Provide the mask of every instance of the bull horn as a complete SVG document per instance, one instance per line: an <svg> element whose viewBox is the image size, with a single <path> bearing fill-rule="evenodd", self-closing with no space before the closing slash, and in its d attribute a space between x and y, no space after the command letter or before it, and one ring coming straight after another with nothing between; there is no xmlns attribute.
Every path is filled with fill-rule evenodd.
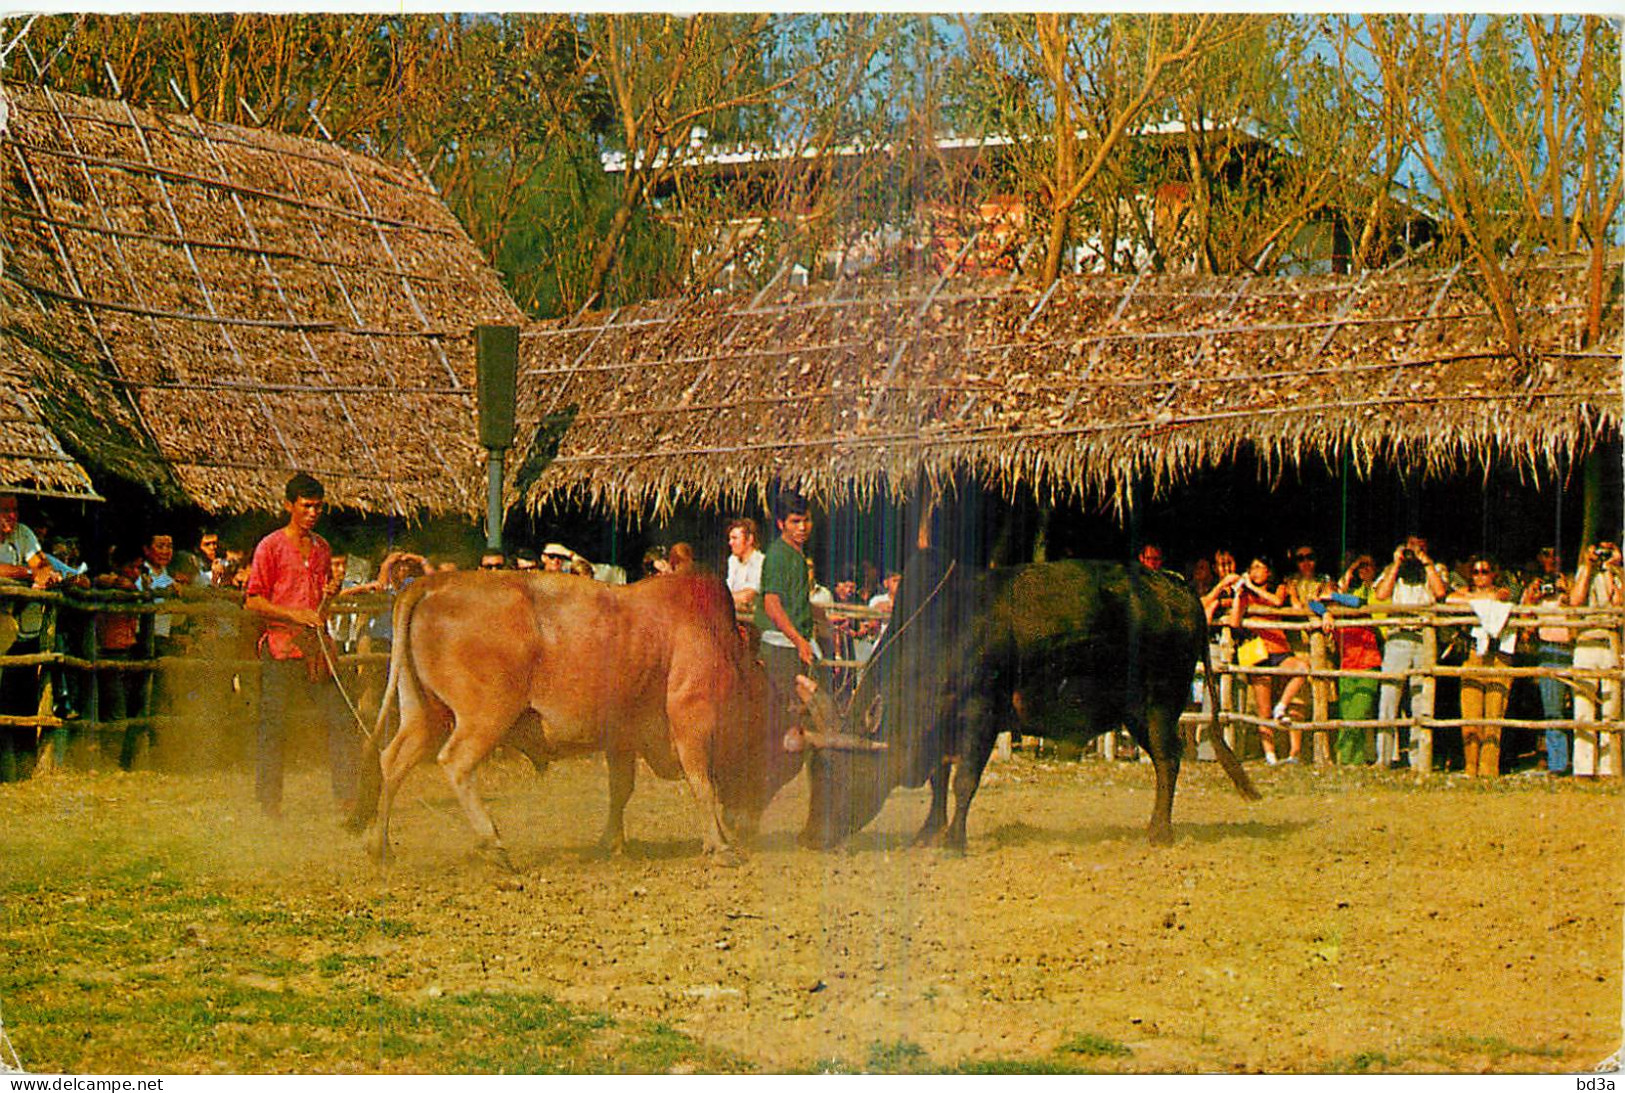
<svg viewBox="0 0 1625 1093"><path fill-rule="evenodd" d="M876 752L888 750L888 743L866 739L843 732L822 732L810 730L802 730L805 743L813 747L831 750L860 751Z"/></svg>
<svg viewBox="0 0 1625 1093"><path fill-rule="evenodd" d="M820 690L814 680L804 675L796 675L796 692L811 716L816 728L803 730L802 739L809 746L831 750L866 751L880 751L888 749L886 744L841 731L839 715L828 693Z"/></svg>
<svg viewBox="0 0 1625 1093"><path fill-rule="evenodd" d="M824 734L838 733L840 729L840 717L829 694L819 689L815 681L806 675L796 675L796 689L798 696L808 711L817 729Z"/></svg>

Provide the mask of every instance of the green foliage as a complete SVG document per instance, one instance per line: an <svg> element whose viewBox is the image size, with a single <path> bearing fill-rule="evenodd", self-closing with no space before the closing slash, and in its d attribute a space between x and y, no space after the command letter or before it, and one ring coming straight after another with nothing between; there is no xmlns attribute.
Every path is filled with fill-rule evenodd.
<svg viewBox="0 0 1625 1093"><path fill-rule="evenodd" d="M1536 247L1569 252L1620 236L1620 55L1618 22L1580 15L1206 16L1186 13L966 15L558 13L379 15L238 13L42 16L12 61L26 78L39 62L55 87L172 111L184 107L203 117L315 136L318 117L335 139L420 164L528 313L543 317L723 284L756 286L793 261L820 275L855 251L908 268L947 260L924 246L933 236L969 237L989 196L1012 195L1024 205L1023 239L1085 268L1293 271L1336 255L1356 268L1393 262L1422 212L1449 228L1438 260ZM699 162L697 153L723 147L762 152L748 169ZM994 147L941 149L939 137L995 137ZM1113 143L1106 136L1119 121L1132 133L1173 121L1179 126ZM628 170L605 172L603 152L627 153Z"/></svg>

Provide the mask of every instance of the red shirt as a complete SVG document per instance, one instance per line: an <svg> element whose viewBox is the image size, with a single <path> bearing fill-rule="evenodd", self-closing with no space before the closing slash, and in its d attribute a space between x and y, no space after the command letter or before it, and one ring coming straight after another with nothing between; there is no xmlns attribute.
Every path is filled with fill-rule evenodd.
<svg viewBox="0 0 1625 1093"><path fill-rule="evenodd" d="M1340 667L1350 670L1380 670L1382 663L1382 655L1376 630L1368 627L1339 628L1336 632L1340 656Z"/></svg>
<svg viewBox="0 0 1625 1093"><path fill-rule="evenodd" d="M280 607L319 609L323 601L330 570L331 547L320 535L312 533L309 557L301 557L299 549L283 528L263 538L255 548L245 592L247 596L258 596ZM272 621L267 623L258 647L268 650L273 659L302 659L305 655L298 643L299 635L308 628Z"/></svg>

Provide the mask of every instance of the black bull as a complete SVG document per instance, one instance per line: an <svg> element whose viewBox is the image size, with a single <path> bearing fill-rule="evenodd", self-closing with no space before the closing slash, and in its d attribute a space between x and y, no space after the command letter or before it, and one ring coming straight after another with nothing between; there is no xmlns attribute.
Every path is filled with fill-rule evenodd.
<svg viewBox="0 0 1625 1093"><path fill-rule="evenodd" d="M970 572L928 549L914 556L905 572L888 627L845 713L851 731L876 734L889 748L877 753L815 753L809 762L812 790L804 844L832 846L873 819L895 787L931 783L931 810L915 841L964 848L967 813L998 732L1016 722L1041 725L1043 735L1082 741L1123 726L1153 760L1157 793L1148 832L1152 844L1172 842L1172 803L1183 750L1179 719L1188 699L1196 665L1208 663L1205 616L1199 600L1179 578L1132 565L1093 561L1067 561ZM1211 746L1242 796L1255 800L1259 795L1219 732L1216 688L1207 672L1214 714ZM950 767L956 806L951 822L946 809Z"/></svg>

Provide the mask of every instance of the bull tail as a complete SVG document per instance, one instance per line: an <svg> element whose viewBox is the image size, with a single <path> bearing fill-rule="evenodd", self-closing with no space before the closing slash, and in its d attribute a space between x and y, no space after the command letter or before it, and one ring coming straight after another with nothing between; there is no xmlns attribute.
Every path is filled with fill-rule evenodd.
<svg viewBox="0 0 1625 1093"><path fill-rule="evenodd" d="M1217 680L1212 669L1210 650L1204 630L1202 645L1202 668L1211 708L1210 739L1216 758L1241 795L1248 800L1258 800L1262 796L1251 781L1244 768L1224 739L1220 717L1221 705Z"/></svg>
<svg viewBox="0 0 1625 1093"><path fill-rule="evenodd" d="M377 815L382 789L382 753L389 741L386 733L391 707L398 698L402 672L408 669L404 666L407 626L412 608L422 596L421 582L414 582L396 600L392 607L394 639L392 644L387 679L372 732L368 734L362 744L361 765L362 776L358 786L356 811L351 821L358 826L370 821Z"/></svg>
<svg viewBox="0 0 1625 1093"><path fill-rule="evenodd" d="M412 583L397 597L392 607L392 640L387 681L381 698L373 734L373 739L381 750L388 738L385 732L392 706L398 703L403 672L410 670L407 664L410 619L415 606L422 598L425 591L424 582L420 580Z"/></svg>

